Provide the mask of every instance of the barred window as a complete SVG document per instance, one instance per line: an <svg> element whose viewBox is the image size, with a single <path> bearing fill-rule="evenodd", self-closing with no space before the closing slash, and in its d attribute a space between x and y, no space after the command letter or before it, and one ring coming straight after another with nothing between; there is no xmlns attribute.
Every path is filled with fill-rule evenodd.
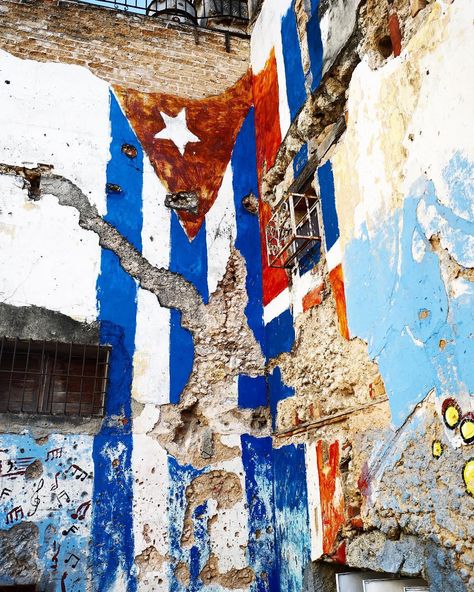
<svg viewBox="0 0 474 592"><path fill-rule="evenodd" d="M0 343L0 413L20 413L67 416L103 416L104 411L110 352L111 348L107 346L28 340L13 339L3 337Z"/></svg>

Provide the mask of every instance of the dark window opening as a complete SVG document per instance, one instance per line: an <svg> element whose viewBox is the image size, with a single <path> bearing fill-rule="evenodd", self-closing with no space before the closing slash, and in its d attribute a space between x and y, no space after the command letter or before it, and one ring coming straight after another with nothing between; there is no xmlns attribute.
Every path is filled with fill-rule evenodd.
<svg viewBox="0 0 474 592"><path fill-rule="evenodd" d="M76 416L103 416L104 410L110 351L110 347L106 346L2 338L0 344L0 412Z"/></svg>

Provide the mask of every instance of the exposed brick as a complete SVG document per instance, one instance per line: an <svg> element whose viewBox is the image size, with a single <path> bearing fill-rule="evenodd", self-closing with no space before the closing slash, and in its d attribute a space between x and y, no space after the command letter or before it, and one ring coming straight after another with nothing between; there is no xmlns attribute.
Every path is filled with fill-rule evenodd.
<svg viewBox="0 0 474 592"><path fill-rule="evenodd" d="M164 92L194 99L221 93L236 82L247 71L249 60L249 40L232 36L230 43L230 52L226 51L225 38L222 33L205 30L198 30L184 25L170 24L160 20L72 2L56 2L49 0L32 0L27 3L17 0L2 0L0 15L0 48L18 57L44 61L83 65L108 82L147 92Z"/></svg>

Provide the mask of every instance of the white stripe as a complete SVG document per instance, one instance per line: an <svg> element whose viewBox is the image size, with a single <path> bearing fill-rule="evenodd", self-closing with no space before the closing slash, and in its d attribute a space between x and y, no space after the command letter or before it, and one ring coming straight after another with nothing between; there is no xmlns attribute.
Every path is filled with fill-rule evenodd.
<svg viewBox="0 0 474 592"><path fill-rule="evenodd" d="M209 294L212 294L216 289L219 281L221 281L225 273L231 250L231 248L235 241L236 233L236 219L233 195L233 175L230 161L223 178L222 184L215 202L209 211L206 216L206 236L208 267L208 286Z"/></svg>
<svg viewBox="0 0 474 592"><path fill-rule="evenodd" d="M266 324L270 323L273 319L277 317L288 309L290 305L290 293L288 288L287 288L273 299L269 304L264 307L264 323Z"/></svg>
<svg viewBox="0 0 474 592"><path fill-rule="evenodd" d="M307 481L308 501L308 508L310 521L311 539L311 560L314 561L320 558L323 553L323 531L320 496L318 467L316 449L316 442L305 445L306 481Z"/></svg>
<svg viewBox="0 0 474 592"><path fill-rule="evenodd" d="M326 256L326 260L329 273L342 262L342 256L341 243L339 238L327 253Z"/></svg>

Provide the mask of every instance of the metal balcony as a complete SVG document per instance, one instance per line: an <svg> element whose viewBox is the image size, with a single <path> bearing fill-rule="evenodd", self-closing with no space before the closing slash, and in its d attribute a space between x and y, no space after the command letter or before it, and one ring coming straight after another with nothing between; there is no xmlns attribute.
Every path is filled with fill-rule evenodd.
<svg viewBox="0 0 474 592"><path fill-rule="evenodd" d="M268 264L270 267L289 268L296 264L315 244L321 241L319 222L319 198L313 195L294 193L289 193L278 205L265 229L266 235Z"/></svg>

